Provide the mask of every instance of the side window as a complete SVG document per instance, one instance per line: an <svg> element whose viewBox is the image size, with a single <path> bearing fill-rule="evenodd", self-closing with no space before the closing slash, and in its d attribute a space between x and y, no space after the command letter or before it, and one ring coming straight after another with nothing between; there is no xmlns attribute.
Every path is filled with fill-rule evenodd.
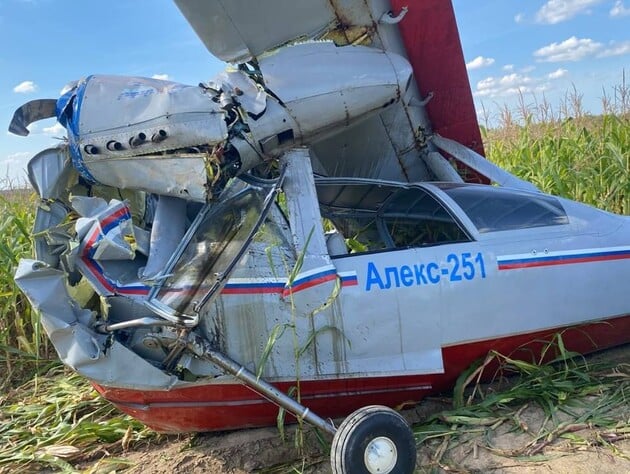
<svg viewBox="0 0 630 474"><path fill-rule="evenodd" d="M466 242L470 240L454 221L449 222L427 219L411 219L395 217L385 217L384 220L395 247L415 247L460 242Z"/></svg>
<svg viewBox="0 0 630 474"><path fill-rule="evenodd" d="M395 247L416 247L470 241L470 239L444 207L434 198L424 190L419 188L413 188L399 190L386 204L381 212L383 221Z"/></svg>
<svg viewBox="0 0 630 474"><path fill-rule="evenodd" d="M471 240L467 234L444 206L423 188L417 187L408 188L387 183L361 183L341 182L340 184L324 183L319 185L318 194L322 216L329 221L330 240L335 239L334 251L331 241L329 248L330 255L338 255L344 253L372 252L387 249L417 247L459 242L467 242ZM341 237L347 248L336 244Z"/></svg>
<svg viewBox="0 0 630 474"><path fill-rule="evenodd" d="M552 196L545 195L541 193L533 193L498 187L481 185L443 185L442 189L461 207L481 233L510 230L517 230L547 226L564 225L569 223L568 217L559 200Z"/></svg>
<svg viewBox="0 0 630 474"><path fill-rule="evenodd" d="M338 232L345 237L345 241L348 248L351 253L381 250L387 248L388 246L382 235L379 231L375 214L362 216L358 215L347 216L339 215L330 215L328 217Z"/></svg>

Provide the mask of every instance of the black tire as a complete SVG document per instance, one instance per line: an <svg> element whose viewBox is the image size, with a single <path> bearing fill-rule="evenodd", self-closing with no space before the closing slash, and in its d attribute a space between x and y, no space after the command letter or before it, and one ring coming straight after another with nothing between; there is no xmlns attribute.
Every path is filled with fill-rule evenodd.
<svg viewBox="0 0 630 474"><path fill-rule="evenodd" d="M331 465L333 474L412 474L416 464L416 445L412 431L402 416L395 411L385 406L367 406L359 409L346 418L338 429L332 441L331 454ZM380 452L382 456L375 455Z"/></svg>

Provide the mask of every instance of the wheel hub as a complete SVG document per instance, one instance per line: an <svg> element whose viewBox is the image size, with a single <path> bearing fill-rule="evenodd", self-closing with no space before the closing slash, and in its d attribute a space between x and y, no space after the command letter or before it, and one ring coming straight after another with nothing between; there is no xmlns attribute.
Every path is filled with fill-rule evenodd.
<svg viewBox="0 0 630 474"><path fill-rule="evenodd" d="M386 437L381 436L374 439L368 443L364 453L364 459L365 465L370 474L386 474L391 473L397 462L397 450L393 441Z"/></svg>

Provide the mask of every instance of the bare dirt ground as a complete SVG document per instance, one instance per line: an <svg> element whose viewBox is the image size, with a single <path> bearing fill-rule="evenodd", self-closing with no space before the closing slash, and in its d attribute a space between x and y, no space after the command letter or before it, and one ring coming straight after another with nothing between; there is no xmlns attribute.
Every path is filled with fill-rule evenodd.
<svg viewBox="0 0 630 474"><path fill-rule="evenodd" d="M545 420L542 410L534 405L526 405L517 411L515 419L495 427L481 427L477 433L467 433L459 437L442 438L420 444L417 450L417 473L548 473L561 474L590 473L605 474L630 473L630 400L615 415L623 427L614 433L607 433L587 425L561 419L557 436L537 440L536 435ZM330 472L327 449L307 426L304 431L304 447L302 452L295 448L296 427L288 427L286 431L286 441L282 441L276 428L251 429L233 432L164 437L160 443L136 446L122 457L105 459L86 468L85 472L99 474L123 471L136 474L207 473L243 474L252 472L321 474ZM451 407L447 393L445 398L430 399L411 409L404 410L403 414L410 423L416 423ZM630 363L630 345L596 355L597 359L624 365ZM598 402L597 397L592 398L593 405Z"/></svg>

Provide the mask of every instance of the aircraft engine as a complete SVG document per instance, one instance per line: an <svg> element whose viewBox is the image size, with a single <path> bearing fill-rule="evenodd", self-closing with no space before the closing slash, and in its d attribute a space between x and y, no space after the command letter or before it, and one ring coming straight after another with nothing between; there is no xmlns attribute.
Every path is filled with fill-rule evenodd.
<svg viewBox="0 0 630 474"><path fill-rule="evenodd" d="M395 54L361 46L338 47L329 42L307 42L283 47L262 56L255 61L226 69L210 82L193 86L149 78L98 75L88 77L70 85L66 93L51 106L52 101L34 101L17 110L10 130L26 135L28 123L54 114L68 132L69 150L73 165L87 182L205 202L219 194L228 179L278 157L287 148L308 145L332 135L402 99L411 81L412 69L406 59Z"/></svg>

